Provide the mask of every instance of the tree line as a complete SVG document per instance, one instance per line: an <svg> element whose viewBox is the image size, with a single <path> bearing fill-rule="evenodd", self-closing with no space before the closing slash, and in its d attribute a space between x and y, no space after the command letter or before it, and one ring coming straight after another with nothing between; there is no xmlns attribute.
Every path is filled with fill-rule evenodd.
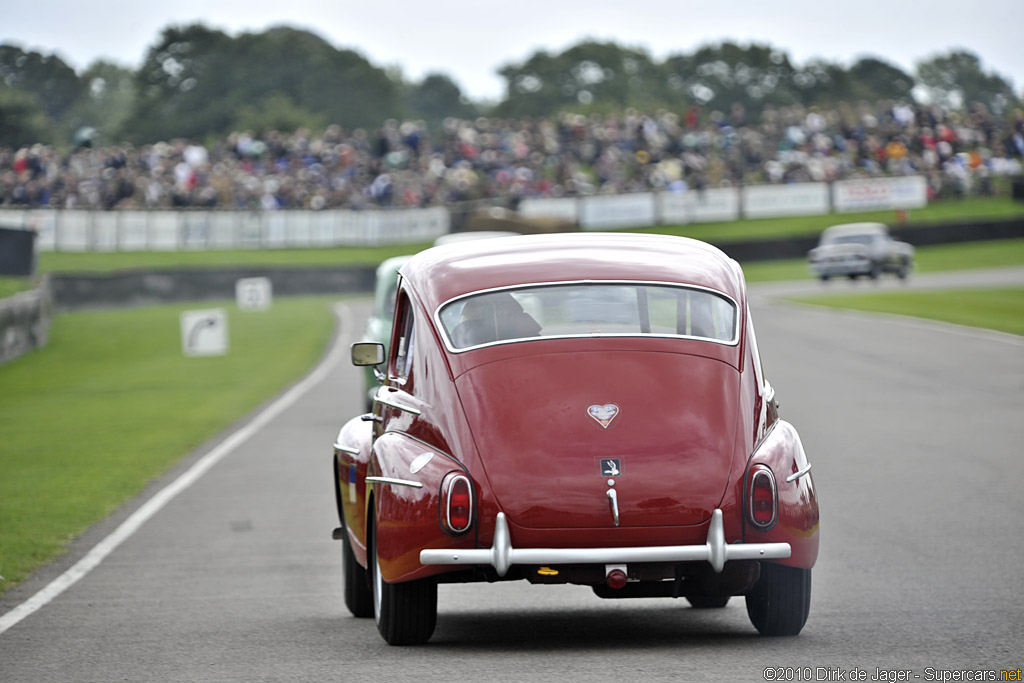
<svg viewBox="0 0 1024 683"><path fill-rule="evenodd" d="M842 102L890 100L930 101L955 110L982 104L995 116L1011 116L1022 102L1007 79L985 69L976 54L956 48L918 63L913 75L878 57L863 57L848 67L821 59L796 65L784 50L768 45L721 42L656 60L644 49L588 39L557 53L539 50L522 61L505 64L498 72L505 82L505 94L499 102L472 102L446 73L431 73L418 82L407 81L400 72L374 65L356 51L333 46L313 32L283 26L232 36L199 23L165 28L137 70L100 60L78 73L56 55L24 50L15 44L0 45L0 146L16 147L40 142L63 148L89 144L144 143L177 138L208 140L235 130L293 130L338 124L348 129L378 127L389 118L423 120L435 128L447 117L552 117L561 112L612 113L631 108L651 112L661 109L683 111L692 107L753 115L767 106L835 106Z"/></svg>

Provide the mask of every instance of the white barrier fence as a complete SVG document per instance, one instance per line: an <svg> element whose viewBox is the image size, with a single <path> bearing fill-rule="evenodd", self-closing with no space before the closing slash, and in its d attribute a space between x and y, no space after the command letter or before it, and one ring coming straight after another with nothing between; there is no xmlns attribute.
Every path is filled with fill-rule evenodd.
<svg viewBox="0 0 1024 683"><path fill-rule="evenodd" d="M740 215L740 200L738 191L733 188L707 189L702 192L690 191L683 193L666 193L661 195L661 224L686 224L698 222L718 222L736 220Z"/></svg>
<svg viewBox="0 0 1024 683"><path fill-rule="evenodd" d="M747 186L740 188L719 188L696 191L588 196L573 198L524 199L518 208L524 216L558 218L579 224L583 230L598 230L659 224L682 224L739 220L743 218L758 218L806 215L823 215L833 212L921 208L927 204L927 186L923 175L836 181L832 183L809 183Z"/></svg>
<svg viewBox="0 0 1024 683"><path fill-rule="evenodd" d="M444 207L381 211L298 211L276 212L160 211L10 210L0 211L0 226L35 230L38 234L37 249L44 251L170 251L183 250L285 248L347 246L372 246L432 241L450 230L450 212Z"/></svg>
<svg viewBox="0 0 1024 683"><path fill-rule="evenodd" d="M164 251L213 249L366 246L431 241L451 230L451 214L445 206L424 209L250 212L208 211L97 211L40 209L0 211L0 227L31 229L38 233L37 249L44 251ZM568 198L523 199L518 208L524 218L555 218L577 224L586 231L659 225L730 221L737 219L827 214L831 212L922 208L927 203L927 185L922 175L815 183L718 188L699 191L597 195Z"/></svg>

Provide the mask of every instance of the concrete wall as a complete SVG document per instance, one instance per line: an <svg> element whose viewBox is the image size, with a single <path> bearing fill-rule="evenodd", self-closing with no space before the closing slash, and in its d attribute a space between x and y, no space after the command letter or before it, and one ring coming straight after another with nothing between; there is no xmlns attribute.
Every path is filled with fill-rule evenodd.
<svg viewBox="0 0 1024 683"><path fill-rule="evenodd" d="M0 363L4 363L46 344L53 310L49 282L44 279L43 283L36 289L18 293L10 297L0 300Z"/></svg>

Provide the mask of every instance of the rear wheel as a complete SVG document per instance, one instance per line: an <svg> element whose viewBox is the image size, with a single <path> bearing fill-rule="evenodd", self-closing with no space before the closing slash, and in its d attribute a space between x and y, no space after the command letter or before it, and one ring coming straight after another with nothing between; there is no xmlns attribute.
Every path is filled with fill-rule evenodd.
<svg viewBox="0 0 1024 683"><path fill-rule="evenodd" d="M354 617L363 618L373 616L373 601L369 583L367 570L358 563L354 556L349 539L346 532L342 542L344 593L345 605Z"/></svg>
<svg viewBox="0 0 1024 683"><path fill-rule="evenodd" d="M760 566L760 578L746 596L746 605L749 618L762 636L796 636L802 629L809 615L811 591L811 570L791 567L764 562Z"/></svg>
<svg viewBox="0 0 1024 683"><path fill-rule="evenodd" d="M379 568L375 534L372 550L369 556L372 580L373 611L379 632L389 645L412 645L425 643L431 636L436 626L437 608L437 583L432 578L399 583L388 583L384 581Z"/></svg>
<svg viewBox="0 0 1024 683"><path fill-rule="evenodd" d="M725 607L730 600L730 596L687 596L687 600L693 608L702 609L713 609Z"/></svg>

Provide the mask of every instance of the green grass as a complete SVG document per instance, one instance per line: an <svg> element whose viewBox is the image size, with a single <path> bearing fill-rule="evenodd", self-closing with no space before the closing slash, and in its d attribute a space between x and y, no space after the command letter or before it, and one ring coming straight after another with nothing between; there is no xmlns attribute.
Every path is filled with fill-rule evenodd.
<svg viewBox="0 0 1024 683"><path fill-rule="evenodd" d="M48 346L0 367L0 540L0 593L62 550L69 540L108 514L187 453L283 389L312 366L324 350L334 325L327 297L277 299L269 312L244 314L225 301L229 319L230 353L220 357L184 358L181 349L179 314L183 309L212 307L210 303L62 314L54 319Z"/></svg>
<svg viewBox="0 0 1024 683"><path fill-rule="evenodd" d="M873 312L892 313L996 330L1024 336L1024 287L1011 288L928 291L882 292L867 294L838 294L793 298L798 302L831 307Z"/></svg>
<svg viewBox="0 0 1024 683"><path fill-rule="evenodd" d="M934 272L1024 265L1024 238L1009 239L967 243L939 245L918 249L916 254L917 268L920 272Z"/></svg>
<svg viewBox="0 0 1024 683"><path fill-rule="evenodd" d="M805 259L787 259L774 261L761 261L741 263L745 277L748 283L761 282L797 280L809 277Z"/></svg>
<svg viewBox="0 0 1024 683"><path fill-rule="evenodd" d="M39 254L39 270L45 272L101 272L128 269L151 269L185 267L212 268L227 266L315 266L376 265L390 257L417 252L431 246L431 242L377 247L342 247L332 248L183 251L147 252L43 252Z"/></svg>
<svg viewBox="0 0 1024 683"><path fill-rule="evenodd" d="M915 272L922 273L1024 265L1024 238L939 245L917 248L915 254ZM811 277L804 258L775 261L745 263L743 267L747 280L751 282L805 279Z"/></svg>
<svg viewBox="0 0 1024 683"><path fill-rule="evenodd" d="M30 278L0 276L0 299L10 296L19 292L27 290L32 288L34 283Z"/></svg>

